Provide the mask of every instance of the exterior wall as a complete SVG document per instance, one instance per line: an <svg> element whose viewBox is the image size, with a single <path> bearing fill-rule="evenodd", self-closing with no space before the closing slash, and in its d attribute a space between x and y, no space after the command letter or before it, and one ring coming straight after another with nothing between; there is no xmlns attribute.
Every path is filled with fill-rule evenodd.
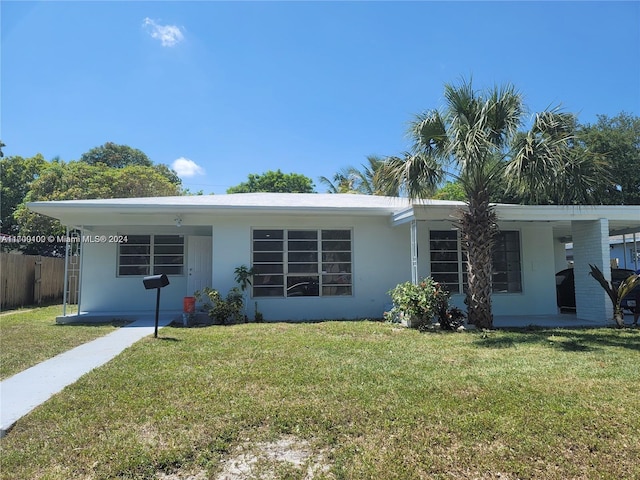
<svg viewBox="0 0 640 480"><path fill-rule="evenodd" d="M522 273L522 293L502 294L493 294L494 315L546 315L558 313L557 305L555 277L556 270L555 259L552 253L554 249L554 240L552 228L548 223L506 223L499 226L505 230L520 230Z"/></svg>
<svg viewBox="0 0 640 480"><path fill-rule="evenodd" d="M213 286L224 294L235 285L233 271L238 265L251 265L251 228L352 228L352 240L353 296L335 297L306 297L284 298L271 297L249 298L248 315L252 318L256 301L266 321L283 320L301 321L306 320L367 318L381 318L386 305L391 301L387 292L398 283L410 279L410 234L408 226L391 227L387 217L314 217L270 216L246 218L223 218L214 223L213 256Z"/></svg>
<svg viewBox="0 0 640 480"><path fill-rule="evenodd" d="M492 297L494 315L504 316L509 315L548 315L557 313L555 281L556 264L554 254L554 241L552 227L546 223L505 222L499 225L502 230L515 230L520 232L522 280L522 293L495 293ZM451 222L419 222L419 277L430 276L429 239L429 230L448 230L454 227ZM463 294L453 294L452 303L466 311Z"/></svg>
<svg viewBox="0 0 640 480"><path fill-rule="evenodd" d="M410 279L410 234L408 226L392 227L387 217L317 217L289 216L238 217L228 216L210 219L203 215L197 222L202 225L212 225L212 276L211 285L224 295L235 285L234 269L241 265L251 266L251 228L352 228L353 296L343 297L252 298L248 297L247 314L253 318L255 300L266 321L285 320L313 320L351 318L381 318L386 305L391 301L387 293L397 283ZM150 314L155 311L155 290L145 291L141 277L117 277L117 244L101 243L83 244L83 261L81 310L92 314L135 315ZM161 291L161 311L179 314L182 310L183 297L194 293L187 291L187 280L186 276L169 276L170 284ZM158 227L113 227L91 230L92 235L121 233L138 234L162 233ZM189 242L185 242L185 263L187 258ZM176 234L175 227L165 227L171 233Z"/></svg>
<svg viewBox="0 0 640 480"><path fill-rule="evenodd" d="M247 313L253 318L255 300L267 321L284 320L314 320L344 318L380 318L390 302L387 292L397 284L411 279L410 224L392 227L388 218L375 216L347 217L276 215L258 216L210 216L203 214L189 220L191 224L201 226L198 235L212 231L212 271L211 286L225 295L235 284L233 269L241 265L251 266L251 228L352 228L353 297L252 298L248 294ZM555 283L557 249L550 223L506 222L500 228L520 231L523 292L493 295L494 315L540 315L557 313ZM151 314L155 307L155 291L145 291L141 277L120 278L116 276L117 244L84 244L81 310L96 314ZM418 271L420 277L430 276L429 229L452 229L452 222L418 221ZM179 314L182 310L182 298L193 293L187 290L187 276L170 276L170 284L161 292L161 311ZM138 226L107 227L92 230L90 234L139 233L176 233L176 227ZM453 303L465 310L464 295L453 295ZM185 245L185 262L188 255L189 241ZM183 231L188 232L188 225L183 225Z"/></svg>
<svg viewBox="0 0 640 480"><path fill-rule="evenodd" d="M567 259L567 254L568 252L566 248L565 244L559 241L555 240L554 245L555 268L556 272L569 268L569 263Z"/></svg>
<svg viewBox="0 0 640 480"><path fill-rule="evenodd" d="M604 289L589 275L590 271L589 263L599 268L607 279L611 280L609 237L609 223L607 219L601 219L592 221L572 221L572 228L576 301L576 314L579 319L589 320L604 323L610 320L613 315L612 305Z"/></svg>
<svg viewBox="0 0 640 480"><path fill-rule="evenodd" d="M156 290L145 290L141 276L117 277L117 267L118 245L114 243L84 243L82 247L83 251L80 307L81 311L93 314L105 313L114 314L114 316L155 312ZM169 275L170 284L161 290L160 311L170 311L178 313L182 311L182 302L186 292L186 276ZM91 235L123 233L122 234L132 233L130 228L115 229L93 229ZM135 233L147 234L158 233L158 229L144 229L138 228Z"/></svg>

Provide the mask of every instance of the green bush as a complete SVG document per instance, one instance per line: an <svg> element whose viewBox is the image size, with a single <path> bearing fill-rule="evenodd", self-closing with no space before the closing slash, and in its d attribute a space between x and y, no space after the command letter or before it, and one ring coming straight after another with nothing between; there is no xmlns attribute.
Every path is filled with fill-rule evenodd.
<svg viewBox="0 0 640 480"><path fill-rule="evenodd" d="M394 305L390 312L385 312L385 317L388 321L403 322L412 327L422 327L432 324L434 320L438 321L443 329L455 330L464 323L464 314L458 309L449 307L450 293L439 283L435 281L430 277L426 277L415 284L411 282L406 282L399 284L388 292L392 299Z"/></svg>
<svg viewBox="0 0 640 480"><path fill-rule="evenodd" d="M220 324L239 323L244 319L243 311L244 305L244 300L242 291L237 287L232 288L228 293L226 298L222 298L221 294L216 290L210 287L205 287L202 291L195 291L194 295L198 301L204 303L204 308L211 319Z"/></svg>

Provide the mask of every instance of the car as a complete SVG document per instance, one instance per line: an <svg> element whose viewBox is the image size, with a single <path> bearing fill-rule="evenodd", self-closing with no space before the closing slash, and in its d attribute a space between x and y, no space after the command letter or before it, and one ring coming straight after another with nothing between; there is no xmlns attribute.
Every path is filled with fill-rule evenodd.
<svg viewBox="0 0 640 480"><path fill-rule="evenodd" d="M576 310L574 268L569 268L556 273L556 282L557 304L560 311L567 310ZM640 308L636 303L636 298L640 291L640 285L629 294L624 297L621 302L621 307L625 310L634 312L636 308ZM635 273L633 270L625 269L611 269L612 282L616 287L624 280Z"/></svg>

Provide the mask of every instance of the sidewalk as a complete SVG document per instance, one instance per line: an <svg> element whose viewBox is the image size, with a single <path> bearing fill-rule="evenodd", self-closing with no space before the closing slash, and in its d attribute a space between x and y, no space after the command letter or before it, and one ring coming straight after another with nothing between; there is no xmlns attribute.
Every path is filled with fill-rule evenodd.
<svg viewBox="0 0 640 480"><path fill-rule="evenodd" d="M155 319L145 319L134 322L111 333L56 356L0 382L0 438L4 437L11 428L19 419L91 370L106 363L135 342L154 333ZM164 327L170 323L169 319L160 318L159 326Z"/></svg>

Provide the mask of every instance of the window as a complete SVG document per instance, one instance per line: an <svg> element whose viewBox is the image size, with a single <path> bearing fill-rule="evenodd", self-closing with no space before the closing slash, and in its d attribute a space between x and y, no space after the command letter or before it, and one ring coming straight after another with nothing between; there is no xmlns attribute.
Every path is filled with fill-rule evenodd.
<svg viewBox="0 0 640 480"><path fill-rule="evenodd" d="M457 230L446 230L440 231L432 230L430 234L430 255L431 275L433 279L445 285L451 293L461 293L461 288L466 291L467 277L466 257L461 250ZM518 231L501 231L496 237L492 257L493 268L492 279L492 288L494 293L517 293L522 291L521 274L520 241Z"/></svg>
<svg viewBox="0 0 640 480"><path fill-rule="evenodd" d="M511 293L522 291L521 276L520 242L518 231L503 231L498 234L495 240L492 256L492 286L493 292Z"/></svg>
<svg viewBox="0 0 640 480"><path fill-rule="evenodd" d="M279 230L255 229L252 234L252 267L254 272L253 297L279 296L284 297L311 296L335 296L352 294L351 247L351 230Z"/></svg>
<svg viewBox="0 0 640 480"><path fill-rule="evenodd" d="M118 265L118 276L156 275L163 273L169 275L184 275L184 237L180 235L127 235L128 242L119 244Z"/></svg>

